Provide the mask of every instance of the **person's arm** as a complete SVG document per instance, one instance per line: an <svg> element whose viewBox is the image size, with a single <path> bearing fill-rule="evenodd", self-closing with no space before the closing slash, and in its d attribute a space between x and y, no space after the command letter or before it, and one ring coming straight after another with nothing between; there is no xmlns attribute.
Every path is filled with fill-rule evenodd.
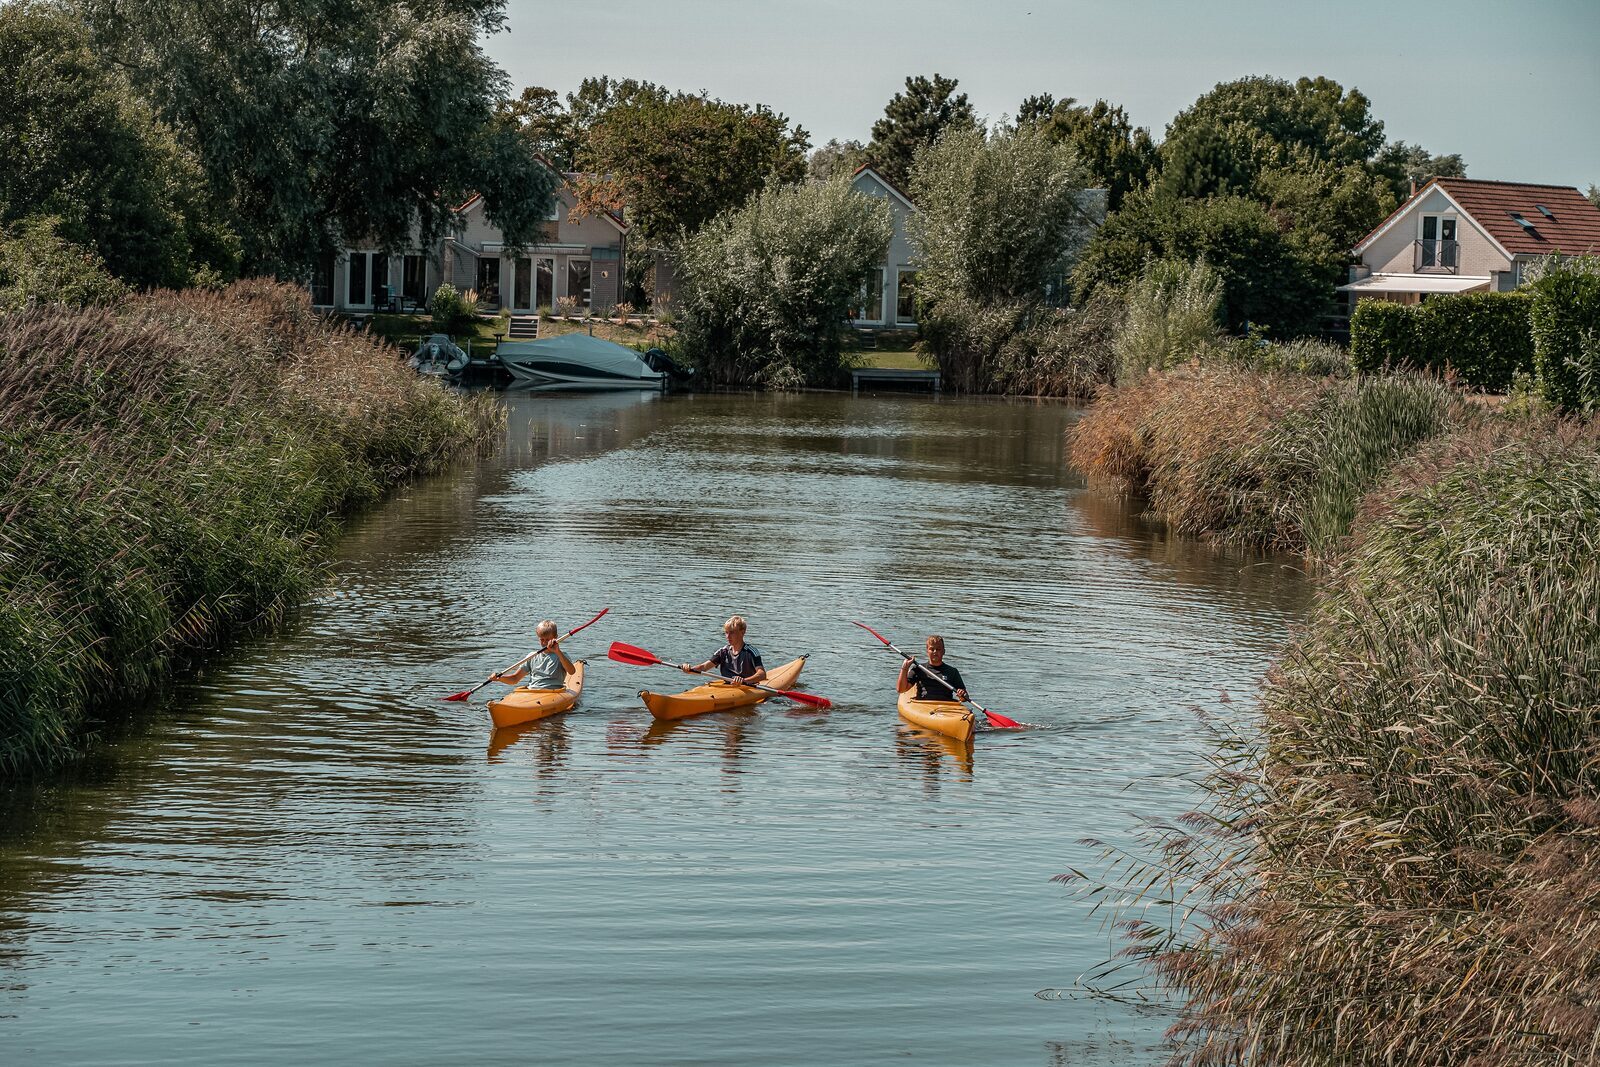
<svg viewBox="0 0 1600 1067"><path fill-rule="evenodd" d="M525 662L512 669L494 675L492 680L504 684L514 685L526 677L529 672Z"/></svg>
<svg viewBox="0 0 1600 1067"><path fill-rule="evenodd" d="M680 665L680 669L686 673L701 673L709 671L720 663L717 655L713 655L711 658L701 663L692 665Z"/></svg>
<svg viewBox="0 0 1600 1067"><path fill-rule="evenodd" d="M904 692L909 690L913 687L914 683L911 678L912 661L908 659L902 661L897 682L897 692Z"/></svg>
<svg viewBox="0 0 1600 1067"><path fill-rule="evenodd" d="M766 680L767 674L762 663L762 659L758 656L754 658L754 667L752 673L739 680L744 684L758 684Z"/></svg>
<svg viewBox="0 0 1600 1067"><path fill-rule="evenodd" d="M964 685L964 681L958 669L950 665L949 670L951 676L948 680L954 688L954 696L956 700L965 701L970 699Z"/></svg>
<svg viewBox="0 0 1600 1067"><path fill-rule="evenodd" d="M564 672L570 674L575 670L575 665L561 647L558 638L552 640L546 644L545 651L554 653L557 657Z"/></svg>

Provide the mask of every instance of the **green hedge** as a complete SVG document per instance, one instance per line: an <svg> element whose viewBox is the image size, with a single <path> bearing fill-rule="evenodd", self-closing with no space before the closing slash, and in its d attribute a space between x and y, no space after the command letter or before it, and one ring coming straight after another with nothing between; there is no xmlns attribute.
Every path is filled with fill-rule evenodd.
<svg viewBox="0 0 1600 1067"><path fill-rule="evenodd" d="M1547 269L1534 284L1531 326L1537 377L1543 397L1564 410L1587 412L1600 408L1600 261L1588 258L1563 261Z"/></svg>
<svg viewBox="0 0 1600 1067"><path fill-rule="evenodd" d="M1435 297L1415 306L1371 300L1359 301L1351 319L1351 359L1356 371L1369 372L1401 367L1440 371L1452 368L1466 386L1504 393L1517 371L1531 372L1535 366L1530 320L1533 298L1526 292L1458 294Z"/></svg>

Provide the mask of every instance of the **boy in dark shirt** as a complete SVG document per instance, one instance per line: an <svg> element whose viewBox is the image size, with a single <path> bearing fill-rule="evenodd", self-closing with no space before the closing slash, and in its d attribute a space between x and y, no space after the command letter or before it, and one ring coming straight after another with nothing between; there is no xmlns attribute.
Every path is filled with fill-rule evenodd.
<svg viewBox="0 0 1600 1067"><path fill-rule="evenodd" d="M728 619L723 628L727 643L713 653L707 661L694 665L685 665L681 668L687 673L707 671L714 667L719 668L723 677L733 684L753 684L761 682L767 677L759 650L745 644L746 622L740 615L734 615Z"/></svg>
<svg viewBox="0 0 1600 1067"><path fill-rule="evenodd" d="M903 661L897 683L897 691L903 692L915 686L917 700L967 700L968 696L960 672L952 665L944 662L944 640L942 636L934 635L928 637L926 644L927 663L914 665L911 660ZM929 671L948 684L950 689L928 677Z"/></svg>

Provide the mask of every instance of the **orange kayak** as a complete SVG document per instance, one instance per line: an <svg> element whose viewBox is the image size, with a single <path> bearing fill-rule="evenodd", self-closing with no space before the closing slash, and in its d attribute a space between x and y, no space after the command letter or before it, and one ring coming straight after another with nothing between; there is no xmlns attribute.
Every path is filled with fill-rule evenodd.
<svg viewBox="0 0 1600 1067"><path fill-rule="evenodd" d="M899 693L897 704L900 716L909 723L963 742L971 741L975 728L974 715L966 706L957 701L923 700L915 699L915 688Z"/></svg>
<svg viewBox="0 0 1600 1067"><path fill-rule="evenodd" d="M679 694L661 694L642 690L639 695L653 716L659 720L674 720L696 715L754 705L765 702L772 694L748 686L730 685L719 681L697 686ZM793 689L807 658L803 656L770 671L762 684L777 689Z"/></svg>
<svg viewBox="0 0 1600 1067"><path fill-rule="evenodd" d="M488 706L493 724L496 729L527 723L567 711L576 705L580 697L584 678L585 662L581 660L574 662L574 670L565 676L563 689L541 689L519 688L513 690L500 699L488 701Z"/></svg>

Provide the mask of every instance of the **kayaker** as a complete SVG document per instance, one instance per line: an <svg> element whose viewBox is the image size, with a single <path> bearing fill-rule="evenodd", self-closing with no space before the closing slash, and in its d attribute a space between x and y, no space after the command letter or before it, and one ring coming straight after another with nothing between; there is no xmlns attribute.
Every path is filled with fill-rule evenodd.
<svg viewBox="0 0 1600 1067"><path fill-rule="evenodd" d="M761 683L767 676L759 650L745 643L747 624L742 616L734 615L724 623L723 628L727 643L715 651L707 661L693 665L684 665L680 668L686 673L705 672L718 667L723 677L737 684Z"/></svg>
<svg viewBox="0 0 1600 1067"><path fill-rule="evenodd" d="M494 676L495 681L531 689L563 689L566 676L575 670L574 664L560 647L556 622L547 619L538 623L534 632L542 647L524 665L512 671Z"/></svg>
<svg viewBox="0 0 1600 1067"><path fill-rule="evenodd" d="M945 641L941 635L930 635L926 642L927 663L916 663L908 659L903 661L897 683L897 692L904 692L915 686L917 700L968 700L968 695L959 669L944 661ZM948 688L928 676L930 672L952 687Z"/></svg>

